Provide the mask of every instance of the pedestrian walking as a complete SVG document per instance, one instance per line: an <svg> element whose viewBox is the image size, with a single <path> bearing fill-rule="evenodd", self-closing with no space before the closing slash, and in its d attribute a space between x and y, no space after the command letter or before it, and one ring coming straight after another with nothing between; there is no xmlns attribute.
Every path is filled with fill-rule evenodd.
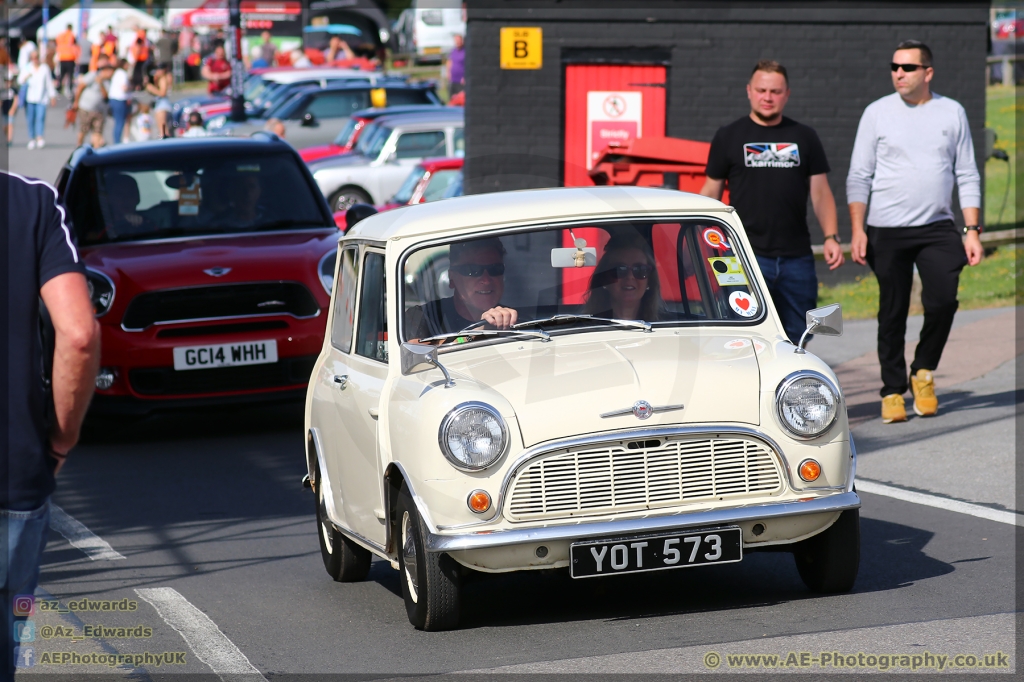
<svg viewBox="0 0 1024 682"><path fill-rule="evenodd" d="M84 34L79 46L77 64L77 76L85 75L90 70L89 66L93 56L93 45Z"/></svg>
<svg viewBox="0 0 1024 682"><path fill-rule="evenodd" d="M121 59L117 64L111 76L109 85L107 89L110 112L113 119L113 132L112 145L120 144L123 140L126 119L128 118L130 105L130 96L129 92L131 85L128 73L129 64L127 60Z"/></svg>
<svg viewBox="0 0 1024 682"><path fill-rule="evenodd" d="M204 61L201 69L202 77L208 81L208 93L213 94L222 92L229 86L231 78L231 64L227 61L225 50L222 44L218 44L215 48L213 53Z"/></svg>
<svg viewBox="0 0 1024 682"><path fill-rule="evenodd" d="M829 167L823 147L815 130L782 115L790 94L787 70L776 61L762 60L756 64L746 88L751 109L749 114L719 129L713 139L706 168L707 179L700 193L716 199L721 199L727 180L731 205L737 209L787 336L795 345L805 330L805 313L817 305L817 280L807 217L808 195L824 235L824 257L831 270L841 266L844 260L839 238L835 201L827 179Z"/></svg>
<svg viewBox="0 0 1024 682"><path fill-rule="evenodd" d="M14 639L14 622L25 620L38 581L41 559L49 531L49 498L55 488L55 478L78 439L81 425L94 388L99 359L99 335L82 263L53 186L0 170L0 205L6 207L0 218L0 235L7 249L8 276L23 284L8 289L3 314L6 334L5 405L6 436L0 449L0 470L5 474L0 489L0 546L4 554L0 567L0 583L2 592L0 626L0 682L13 682L17 655L31 656L31 646L19 651ZM42 326L41 298L52 324Z"/></svg>
<svg viewBox="0 0 1024 682"><path fill-rule="evenodd" d="M62 91L66 97L70 95L71 89L74 85L74 77L75 65L79 56L79 48L72 24L67 24L65 31L58 35L55 41L56 45L56 57L59 63L58 89Z"/></svg>
<svg viewBox="0 0 1024 682"><path fill-rule="evenodd" d="M465 51L463 34L453 33L454 47L449 53L446 66L446 73L449 84L449 97L457 94L465 89Z"/></svg>
<svg viewBox="0 0 1024 682"><path fill-rule="evenodd" d="M31 53L29 66L19 76L19 83L25 88L26 115L28 122L28 131L29 141L27 147L30 150L45 147L45 120L47 107L56 105L56 91L52 72L48 66L40 62L38 51Z"/></svg>
<svg viewBox="0 0 1024 682"><path fill-rule="evenodd" d="M273 66L276 64L277 54L277 49L272 40L272 34L268 31L263 31L261 35L262 41L259 46L261 51L261 56L268 66Z"/></svg>
<svg viewBox="0 0 1024 682"><path fill-rule="evenodd" d="M131 76L130 81L132 90L138 90L142 89L151 52L149 42L144 30L140 30L134 44L130 47L129 52L131 66Z"/></svg>
<svg viewBox="0 0 1024 682"><path fill-rule="evenodd" d="M105 126L107 89L113 70L109 63L105 62L105 56L101 56L97 71L92 71L80 78L76 91L72 109L76 111L79 128L77 139L77 145L82 146L86 134L90 134L90 144L95 148L102 147L105 143L103 132Z"/></svg>
<svg viewBox="0 0 1024 682"><path fill-rule="evenodd" d="M146 84L145 90L156 97L153 107L159 139L170 137L170 126L169 122L172 106L169 99L173 85L173 75L169 64L161 63L152 75L151 82Z"/></svg>
<svg viewBox="0 0 1024 682"><path fill-rule="evenodd" d="M915 264L921 279L924 322L909 374L916 415L929 416L938 413L933 374L938 365L958 307L957 294L959 275L964 265L976 265L982 258L980 211L982 189L966 113L960 104L929 89L934 73L932 51L920 41L904 41L897 46L891 65L894 92L868 105L859 123L846 184L852 227L851 254L854 262L869 264L878 279L879 299L877 348L881 371L882 421L886 423L906 421L904 395L908 389L908 374L904 355L906 327ZM952 191L955 182L966 227L956 229L952 207Z"/></svg>

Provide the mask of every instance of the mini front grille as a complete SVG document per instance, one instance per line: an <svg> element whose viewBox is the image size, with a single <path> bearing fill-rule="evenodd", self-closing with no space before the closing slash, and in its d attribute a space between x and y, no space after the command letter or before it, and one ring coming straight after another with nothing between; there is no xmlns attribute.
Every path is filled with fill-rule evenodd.
<svg viewBox="0 0 1024 682"><path fill-rule="evenodd" d="M261 282L244 284L230 284L155 291L138 295L129 304L122 321L123 328L127 330L143 330L152 325L197 320L280 314L290 315L299 318L316 316L319 311L319 305L311 293L303 284L296 282Z"/></svg>
<svg viewBox="0 0 1024 682"><path fill-rule="evenodd" d="M276 363L182 371L177 371L170 367L131 369L129 373L129 381L133 390L140 395L153 396L167 396L214 393L278 388L308 384L317 356L312 355L281 359Z"/></svg>
<svg viewBox="0 0 1024 682"><path fill-rule="evenodd" d="M588 448L539 456L520 469L509 488L505 512L507 519L514 521L566 518L670 507L699 502L776 494L784 489L782 473L777 456L759 440L741 438L686 438L599 444Z"/></svg>

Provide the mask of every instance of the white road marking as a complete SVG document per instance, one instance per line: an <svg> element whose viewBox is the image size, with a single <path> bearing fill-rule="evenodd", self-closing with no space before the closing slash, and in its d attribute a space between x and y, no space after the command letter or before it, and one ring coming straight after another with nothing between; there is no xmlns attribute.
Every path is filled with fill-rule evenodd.
<svg viewBox="0 0 1024 682"><path fill-rule="evenodd" d="M948 510L1010 525L1024 526L1024 516L1011 511L1005 511L933 495L908 490L872 481L857 479L856 484L857 491L880 495L926 506Z"/></svg>
<svg viewBox="0 0 1024 682"><path fill-rule="evenodd" d="M50 527L65 537L71 545L81 550L92 560L123 560L127 558L112 548L110 544L90 531L87 527L51 501L50 510Z"/></svg>
<svg viewBox="0 0 1024 682"><path fill-rule="evenodd" d="M262 680L266 679L206 614L193 605L172 587L134 589L137 594L156 609L161 618L182 636L197 658L204 663L225 682L230 679L245 680Z"/></svg>

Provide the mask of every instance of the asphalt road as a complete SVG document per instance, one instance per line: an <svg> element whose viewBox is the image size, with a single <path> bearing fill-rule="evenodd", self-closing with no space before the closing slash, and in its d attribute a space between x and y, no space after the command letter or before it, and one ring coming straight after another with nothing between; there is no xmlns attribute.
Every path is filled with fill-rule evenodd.
<svg viewBox="0 0 1024 682"><path fill-rule="evenodd" d="M69 460L53 500L60 507L47 550L37 605L33 667L22 670L26 677L55 675L74 680L90 672L142 681L173 672L233 679L281 679L295 674L358 673L375 678L463 671L675 673L724 672L737 664L729 655L813 652L820 662L783 668L813 672L864 672L882 667L864 658L865 669L822 665L819 652L908 655L907 662L929 672L929 655L1008 653L1003 673L1015 671L1015 524L1021 525L1014 480L1015 357L1013 310L960 313L954 333L987 349L1001 339L998 351L947 353L939 386L943 407L938 417L882 426L871 386L872 322L851 323L842 339L816 339L811 348L837 368L856 420L860 479L877 493L862 491L862 570L852 594L818 597L805 590L788 553L750 553L740 564L576 582L559 572L481 576L466 585L462 630L443 633L419 633L408 624L395 570L378 560L363 584L334 584L322 568L315 532L313 495L299 486L304 467L300 408L184 413L94 429ZM11 169L51 179L68 151L55 141L41 152L16 151ZM83 656L138 655L133 664L75 663ZM134 610L82 611L84 597L101 609L103 599ZM66 613L41 610L47 598L77 609ZM73 639L95 625L126 628ZM172 663L155 658L170 651Z"/></svg>

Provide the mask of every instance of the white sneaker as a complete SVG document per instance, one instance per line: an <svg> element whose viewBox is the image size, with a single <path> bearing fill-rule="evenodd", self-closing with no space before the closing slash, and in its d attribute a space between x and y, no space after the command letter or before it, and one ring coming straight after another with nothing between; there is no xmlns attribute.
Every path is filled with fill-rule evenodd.
<svg viewBox="0 0 1024 682"><path fill-rule="evenodd" d="M45 147L45 139L41 138L39 138L37 142L37 148L41 149Z"/></svg>
<svg viewBox="0 0 1024 682"><path fill-rule="evenodd" d="M30 140L27 145L27 149L30 150L34 150L36 147L36 141L34 140Z"/></svg>

